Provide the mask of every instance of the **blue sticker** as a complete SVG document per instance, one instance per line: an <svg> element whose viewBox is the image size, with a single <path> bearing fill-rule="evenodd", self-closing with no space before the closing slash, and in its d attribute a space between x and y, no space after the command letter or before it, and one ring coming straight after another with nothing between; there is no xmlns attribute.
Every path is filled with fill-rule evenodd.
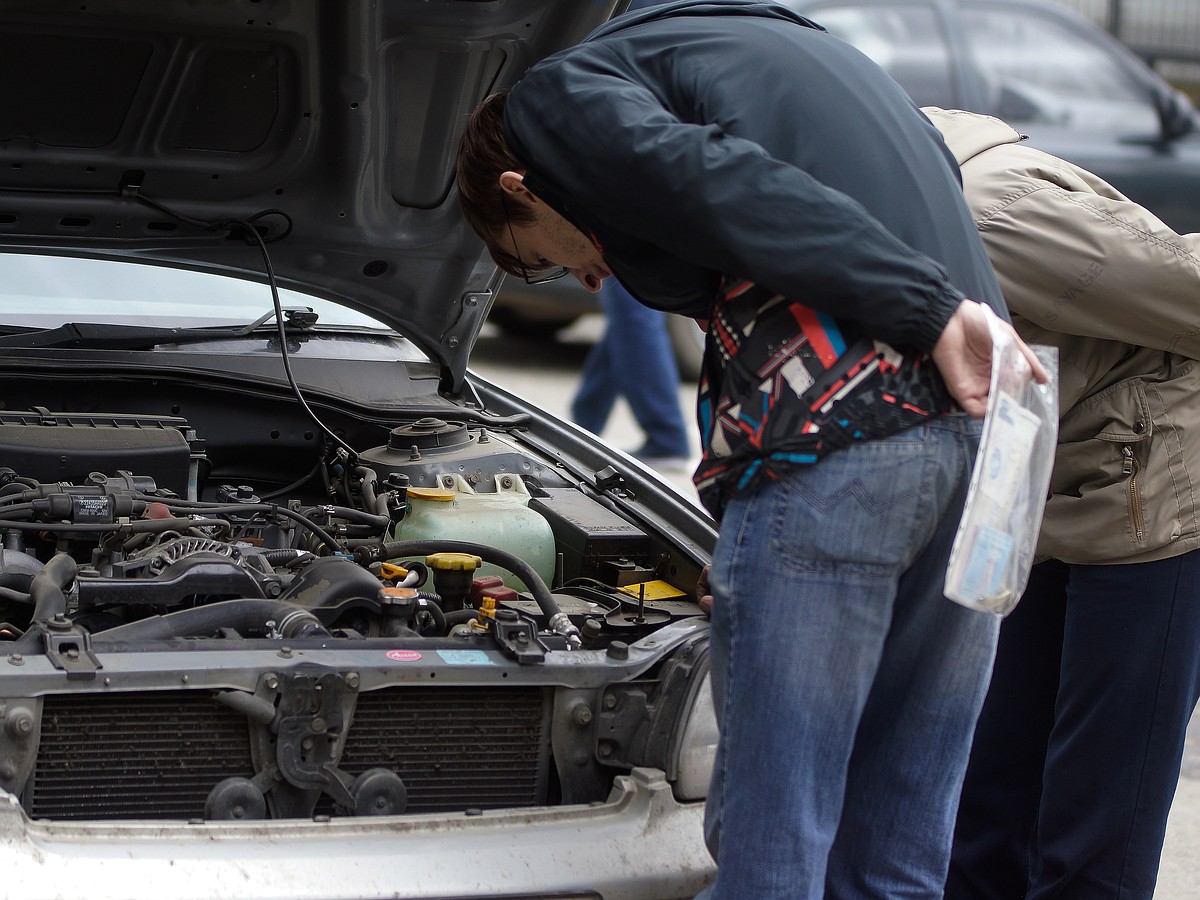
<svg viewBox="0 0 1200 900"><path fill-rule="evenodd" d="M436 650L437 655L445 662L452 665L489 665L493 664L487 653L480 650Z"/></svg>

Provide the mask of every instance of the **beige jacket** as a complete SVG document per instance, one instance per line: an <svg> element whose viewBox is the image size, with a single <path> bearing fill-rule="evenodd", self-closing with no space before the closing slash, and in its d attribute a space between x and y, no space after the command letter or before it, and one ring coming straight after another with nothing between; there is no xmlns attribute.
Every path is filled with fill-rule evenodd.
<svg viewBox="0 0 1200 900"><path fill-rule="evenodd" d="M1020 143L1022 136L1001 121L967 112L926 109L962 168L964 191L1019 331L1030 342L1056 345L1060 354L1060 429L1055 467L1038 548L1039 555L1074 563L1131 563L1170 557L1200 546L1197 493L1200 488L1200 330L1200 234L1180 235L1091 173Z"/></svg>

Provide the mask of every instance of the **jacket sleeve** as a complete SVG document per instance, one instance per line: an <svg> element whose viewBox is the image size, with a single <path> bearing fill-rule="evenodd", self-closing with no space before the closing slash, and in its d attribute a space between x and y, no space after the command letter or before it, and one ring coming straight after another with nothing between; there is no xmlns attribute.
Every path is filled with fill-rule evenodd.
<svg viewBox="0 0 1200 900"><path fill-rule="evenodd" d="M769 156L758 143L734 136L715 124L696 124L678 117L646 87L627 78L600 53L574 53L561 62L553 78L533 70L512 92L506 113L506 130L518 158L528 160L538 175L589 218L654 245L691 264L755 282L838 318L855 321L868 334L897 345L931 349L961 299L940 265L896 238L853 199L820 183L802 169ZM712 121L712 117L697 113L695 121Z"/></svg>
<svg viewBox="0 0 1200 900"><path fill-rule="evenodd" d="M1081 336L1121 341L1200 359L1200 234L1179 235L1139 204L1129 200L1097 176L1025 145L1010 145L985 152L962 166L966 193L1010 310L1046 329Z"/></svg>

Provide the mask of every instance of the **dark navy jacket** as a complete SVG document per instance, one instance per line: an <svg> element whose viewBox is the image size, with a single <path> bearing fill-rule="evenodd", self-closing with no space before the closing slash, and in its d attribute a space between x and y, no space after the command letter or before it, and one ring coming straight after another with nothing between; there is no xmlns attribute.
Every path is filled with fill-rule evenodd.
<svg viewBox="0 0 1200 900"><path fill-rule="evenodd" d="M533 192L598 241L614 274L647 305L706 318L722 277L751 280L895 346L929 351L962 296L986 302L1006 318L1001 294L962 196L957 166L935 129L891 79L858 51L784 8L756 0L685 0L618 16L580 43L533 66L512 89L505 116L506 136Z"/></svg>

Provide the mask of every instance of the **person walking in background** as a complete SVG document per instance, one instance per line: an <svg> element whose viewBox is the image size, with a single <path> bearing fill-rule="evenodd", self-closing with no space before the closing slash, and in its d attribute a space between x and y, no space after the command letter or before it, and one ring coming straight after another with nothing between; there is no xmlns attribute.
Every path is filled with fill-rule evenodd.
<svg viewBox="0 0 1200 900"><path fill-rule="evenodd" d="M880 68L856 50L781 6L754 0L684 0L622 15L528 70L508 93L495 93L470 115L460 148L456 178L463 213L498 265L511 275L547 277L560 266L593 291L614 274L643 304L706 321L710 347L700 412L703 459L696 478L702 500L721 524L709 580L716 600L711 633L712 681L721 737L706 808L708 841L719 867L710 898L941 897L948 864L955 808L974 724L985 691L999 625L994 616L957 606L942 596L943 574L969 482L989 387L992 347L985 304L1007 319L998 285L963 198L956 166L933 126ZM1027 351L1040 381L1048 375Z"/></svg>
<svg viewBox="0 0 1200 900"><path fill-rule="evenodd" d="M639 304L615 278L608 278L598 292L606 323L604 335L590 350L583 366L580 383L572 403L571 415L576 422L596 434L601 434L618 397L625 398L644 437L643 445L632 454L651 467L664 471L683 469L691 455L690 440L679 398L680 379L666 327L665 313Z"/></svg>
<svg viewBox="0 0 1200 900"><path fill-rule="evenodd" d="M667 331L664 312L639 304L615 278L609 278L600 288L599 297L605 320L605 333L589 352L581 373L581 381L572 404L571 413L573 420L595 434L601 434L617 400L624 396L644 437L643 445L632 454L653 468L666 472L684 469L691 455L691 444L679 399L680 378ZM664 0L632 0L627 11L659 5Z"/></svg>
<svg viewBox="0 0 1200 900"><path fill-rule="evenodd" d="M1022 144L1020 134L998 120L963 112L928 109L961 166L965 194L1021 334L1030 342L1056 345L1060 355L1060 440L1035 565L1022 601L1003 623L992 683L979 721L961 799L946 895L947 900L1150 900L1154 891L1170 806L1177 786L1188 724L1200 693L1200 348L1200 234L1178 235L1151 214L1091 173Z"/></svg>

